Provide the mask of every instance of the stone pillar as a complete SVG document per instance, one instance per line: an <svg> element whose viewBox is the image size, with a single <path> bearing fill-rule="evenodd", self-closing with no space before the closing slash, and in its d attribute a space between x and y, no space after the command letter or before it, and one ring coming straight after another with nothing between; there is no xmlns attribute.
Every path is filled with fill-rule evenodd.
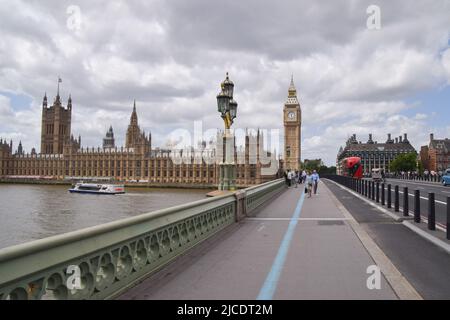
<svg viewBox="0 0 450 320"><path fill-rule="evenodd" d="M220 170L219 190L236 190L236 169L234 159L234 137L228 128L223 135L223 146L224 150L223 161L219 164Z"/></svg>
<svg viewBox="0 0 450 320"><path fill-rule="evenodd" d="M236 205L236 212L235 221L238 222L245 218L246 214L246 191L244 190L240 190L236 192L235 191Z"/></svg>

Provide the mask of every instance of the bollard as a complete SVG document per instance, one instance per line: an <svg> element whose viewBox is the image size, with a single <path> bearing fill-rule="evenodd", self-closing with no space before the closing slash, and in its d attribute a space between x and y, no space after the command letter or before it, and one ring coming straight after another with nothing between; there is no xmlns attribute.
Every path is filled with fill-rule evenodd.
<svg viewBox="0 0 450 320"><path fill-rule="evenodd" d="M392 208L392 195L391 184L388 184L387 196L388 196L387 202L387 206L389 209Z"/></svg>
<svg viewBox="0 0 450 320"><path fill-rule="evenodd" d="M364 180L364 187L363 185L364 191L364 196L367 196L367 189L368 191L367 187L368 189L367 182L368 181Z"/></svg>
<svg viewBox="0 0 450 320"><path fill-rule="evenodd" d="M369 190L370 186L369 185L369 181L366 181L366 192L365 196L368 197L369 195Z"/></svg>
<svg viewBox="0 0 450 320"><path fill-rule="evenodd" d="M394 197L394 210L395 212L399 212L399 186L397 185L395 186Z"/></svg>
<svg viewBox="0 0 450 320"><path fill-rule="evenodd" d="M450 239L450 197L447 197L447 213L446 230L446 236L449 241Z"/></svg>
<svg viewBox="0 0 450 320"><path fill-rule="evenodd" d="M384 207L385 203L385 185L386 184L382 183L381 188L381 203Z"/></svg>
<svg viewBox="0 0 450 320"><path fill-rule="evenodd" d="M372 200L375 200L376 194L376 183L374 182L372 182Z"/></svg>
<svg viewBox="0 0 450 320"><path fill-rule="evenodd" d="M378 181L376 184L376 202L379 203L380 201L380 185Z"/></svg>
<svg viewBox="0 0 450 320"><path fill-rule="evenodd" d="M409 200L408 187L404 187L403 190L403 216L409 216Z"/></svg>
<svg viewBox="0 0 450 320"><path fill-rule="evenodd" d="M420 223L421 222L420 207L420 190L415 190L414 203L414 220L416 223Z"/></svg>
<svg viewBox="0 0 450 320"><path fill-rule="evenodd" d="M435 194L433 193L429 193L428 202L428 229L431 230L435 230Z"/></svg>
<svg viewBox="0 0 450 320"><path fill-rule="evenodd" d="M374 200L375 189L374 186L375 186L373 181L370 182L371 188L370 199Z"/></svg>

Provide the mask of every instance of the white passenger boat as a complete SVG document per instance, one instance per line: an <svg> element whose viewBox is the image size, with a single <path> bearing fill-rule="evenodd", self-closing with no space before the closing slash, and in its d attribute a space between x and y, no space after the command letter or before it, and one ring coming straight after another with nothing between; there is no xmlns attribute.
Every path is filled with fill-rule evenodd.
<svg viewBox="0 0 450 320"><path fill-rule="evenodd" d="M88 183L84 183L80 182L82 183L78 183L72 188L68 190L72 193L81 193L104 194L113 195L116 194L121 194L125 193L125 190L124 185L102 184Z"/></svg>

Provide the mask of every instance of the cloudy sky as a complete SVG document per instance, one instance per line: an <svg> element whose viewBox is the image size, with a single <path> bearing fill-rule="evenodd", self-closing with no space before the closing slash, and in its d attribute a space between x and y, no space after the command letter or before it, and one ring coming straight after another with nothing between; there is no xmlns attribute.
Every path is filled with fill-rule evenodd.
<svg viewBox="0 0 450 320"><path fill-rule="evenodd" d="M154 146L164 146L170 132L179 128L194 131L194 121L202 120L204 130L223 126L217 111L215 96L227 70L235 84L235 98L239 104L235 127L243 128L282 129L282 112L291 75L295 80L303 113L303 158L323 158L326 164L333 164L339 148L351 134L356 133L359 140L366 141L369 133L374 133L374 140L385 141L387 132L397 136L407 132L414 147L426 144L430 131L439 137L450 137L450 0L358 1L245 0L241 1L194 0L92 1L28 1L0 0L0 137L14 140L15 146L21 140L27 152L34 146L39 151L41 103L45 91L52 102L55 95L58 75L62 78L61 95L65 103L70 92L73 100L72 134L81 134L83 146L99 146L108 126L113 124L117 145L122 145L134 98L136 102L141 128L152 132ZM380 7L381 28L377 30L367 28L368 8L372 3Z"/></svg>

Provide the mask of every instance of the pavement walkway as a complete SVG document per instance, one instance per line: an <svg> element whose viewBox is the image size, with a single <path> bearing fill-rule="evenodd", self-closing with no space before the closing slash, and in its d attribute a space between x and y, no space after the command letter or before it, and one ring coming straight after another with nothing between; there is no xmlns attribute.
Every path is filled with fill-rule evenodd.
<svg viewBox="0 0 450 320"><path fill-rule="evenodd" d="M221 232L212 238L199 245L190 252L120 296L119 299L224 299L262 300L279 299L396 299L399 298L381 273L381 288L369 290L367 286L368 267L375 264L374 259L366 248L354 226L358 224L350 215L342 210L342 206L324 183L319 184L319 194L307 199L303 186L288 189L259 210L255 215Z"/></svg>

